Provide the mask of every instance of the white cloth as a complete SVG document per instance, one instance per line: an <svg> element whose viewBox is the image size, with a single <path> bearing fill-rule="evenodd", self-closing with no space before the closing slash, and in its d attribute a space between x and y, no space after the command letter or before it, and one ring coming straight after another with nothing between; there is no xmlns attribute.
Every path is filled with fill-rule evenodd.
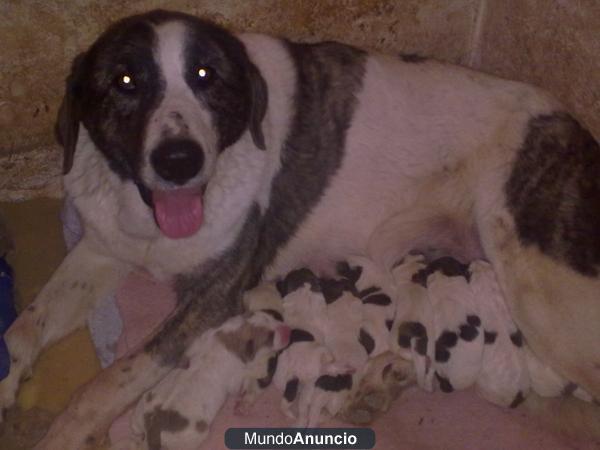
<svg viewBox="0 0 600 450"><path fill-rule="evenodd" d="M100 363L103 368L107 367L113 363L115 358L117 342L122 332L123 325L119 311L116 302L116 295L113 293L99 300L98 304L91 312L88 318L88 326ZM68 250L71 250L79 241L83 235L83 231L80 217L78 212L71 199L66 197L61 213L61 218L63 226L63 235Z"/></svg>

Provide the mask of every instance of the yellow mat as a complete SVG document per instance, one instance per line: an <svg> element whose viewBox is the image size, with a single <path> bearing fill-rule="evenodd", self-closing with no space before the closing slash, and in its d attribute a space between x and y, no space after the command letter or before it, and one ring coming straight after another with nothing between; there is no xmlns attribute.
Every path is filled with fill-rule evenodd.
<svg viewBox="0 0 600 450"><path fill-rule="evenodd" d="M21 310L31 302L63 258L66 252L63 241L59 214L61 202L53 199L37 199L31 201L16 203L0 203L0 213L6 221L15 242L15 251L9 256L9 260L15 271L16 288L18 295L18 310ZM72 334L51 348L43 352L34 369L32 378L23 384L19 394L17 403L24 412L36 408L55 414L64 408L73 392L80 386L92 378L100 369L87 327ZM6 443L6 436L0 436L0 440ZM24 421L29 416L24 414Z"/></svg>

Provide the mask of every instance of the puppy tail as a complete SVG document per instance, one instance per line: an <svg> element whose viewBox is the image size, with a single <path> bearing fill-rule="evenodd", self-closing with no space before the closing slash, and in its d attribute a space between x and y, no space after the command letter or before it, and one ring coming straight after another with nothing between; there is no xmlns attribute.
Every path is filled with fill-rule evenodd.
<svg viewBox="0 0 600 450"><path fill-rule="evenodd" d="M549 398L541 397L531 393L523 403L523 407L541 421L544 426L576 439L587 439L600 441L600 405L583 401L572 396L568 396Z"/></svg>

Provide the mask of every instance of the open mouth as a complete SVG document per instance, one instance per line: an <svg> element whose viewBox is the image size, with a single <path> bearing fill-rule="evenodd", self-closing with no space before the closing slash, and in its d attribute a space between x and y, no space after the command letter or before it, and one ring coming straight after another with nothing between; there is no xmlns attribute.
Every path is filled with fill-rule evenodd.
<svg viewBox="0 0 600 450"><path fill-rule="evenodd" d="M140 182L136 183L143 201L153 210L155 220L162 233L167 237L173 239L179 239L191 236L197 232L203 223L203 199L204 187L198 188L183 188L168 190L150 190Z"/></svg>

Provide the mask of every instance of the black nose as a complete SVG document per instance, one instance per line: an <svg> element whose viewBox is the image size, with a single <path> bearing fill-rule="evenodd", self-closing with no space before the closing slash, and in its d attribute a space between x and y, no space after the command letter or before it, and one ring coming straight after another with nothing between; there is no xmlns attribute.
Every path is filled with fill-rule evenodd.
<svg viewBox="0 0 600 450"><path fill-rule="evenodd" d="M162 143L152 152L151 159L151 164L158 175L165 180L181 185L199 173L203 165L204 159L203 151L200 145L193 141L185 139L179 139L175 140L169 140Z"/></svg>

